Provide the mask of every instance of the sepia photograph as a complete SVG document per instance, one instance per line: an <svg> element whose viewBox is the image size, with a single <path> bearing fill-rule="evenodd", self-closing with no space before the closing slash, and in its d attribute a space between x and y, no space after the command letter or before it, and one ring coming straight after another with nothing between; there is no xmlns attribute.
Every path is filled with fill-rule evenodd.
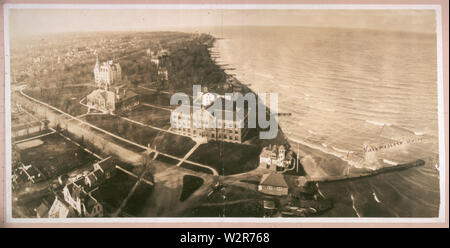
<svg viewBox="0 0 450 248"><path fill-rule="evenodd" d="M350 221L360 219L371 221L424 220L435 222L446 217L446 155L444 125L441 9L435 5L400 6L396 5L351 6L307 5L102 5L13 4L4 6L5 66L5 159L6 220L40 222L83 220L88 222L129 220L156 221L173 220L194 222L198 220L214 221Z"/></svg>

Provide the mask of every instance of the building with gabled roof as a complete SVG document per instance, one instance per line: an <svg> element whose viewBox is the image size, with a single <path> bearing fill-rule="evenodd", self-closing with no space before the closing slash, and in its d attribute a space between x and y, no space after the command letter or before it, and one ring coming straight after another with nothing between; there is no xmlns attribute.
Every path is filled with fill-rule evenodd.
<svg viewBox="0 0 450 248"><path fill-rule="evenodd" d="M208 140L238 143L242 143L248 133L248 113L244 109L236 107L236 102L232 99L227 99L220 96L216 98L211 94L206 94L202 95L206 97L196 99L200 102L201 108L194 108L191 106L182 105L171 113L171 122L173 125L173 131L196 138L200 138ZM216 101L223 101L221 105L222 109L215 109L214 102ZM228 103L232 108L232 110L225 109ZM238 117L240 113L245 119L239 119ZM232 118L227 119L228 115ZM186 108L186 112L182 110Z"/></svg>
<svg viewBox="0 0 450 248"><path fill-rule="evenodd" d="M121 72L122 72L120 64L115 62L111 60L104 62L100 64L97 55L96 62L96 63L94 67L94 74L95 82L97 87L102 87L102 88L111 86L120 82L122 76Z"/></svg>
<svg viewBox="0 0 450 248"><path fill-rule="evenodd" d="M279 196L283 196L288 195L288 192L289 188L282 174L274 173L269 173L263 175L258 186L258 191L259 191L265 194L275 195Z"/></svg>
<svg viewBox="0 0 450 248"><path fill-rule="evenodd" d="M119 63L115 63L112 61L105 62L100 66L97 56L96 66L95 64L94 70L95 84L97 88L89 94L86 98L87 105L90 109L94 109L106 113L111 113L128 111L139 105L139 96L134 92L128 89L124 85L120 85L122 75L121 74L121 68Z"/></svg>

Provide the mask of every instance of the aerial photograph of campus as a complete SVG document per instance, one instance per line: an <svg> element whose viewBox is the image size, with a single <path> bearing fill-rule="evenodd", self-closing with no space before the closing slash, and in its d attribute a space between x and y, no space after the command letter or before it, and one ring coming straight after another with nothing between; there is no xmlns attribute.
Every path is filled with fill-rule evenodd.
<svg viewBox="0 0 450 248"><path fill-rule="evenodd" d="M367 10L293 9L289 10L223 9L54 9L10 8L7 15L9 52L5 58L9 61L10 115L11 161L7 164L12 218L147 218L162 217L195 218L199 217L222 218L236 217L279 218L438 217L441 203L439 151L436 14L434 10Z"/></svg>

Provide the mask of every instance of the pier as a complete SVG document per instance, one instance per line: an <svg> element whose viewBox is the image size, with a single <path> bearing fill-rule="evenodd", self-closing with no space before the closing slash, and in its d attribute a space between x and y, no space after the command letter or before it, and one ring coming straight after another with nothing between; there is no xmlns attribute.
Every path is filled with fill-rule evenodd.
<svg viewBox="0 0 450 248"><path fill-rule="evenodd" d="M365 177L374 176L379 174L402 170L414 167L421 166L425 165L425 161L421 159L417 160L409 163L401 164L394 166L385 167L371 171L356 174L344 175L337 176L315 177L308 177L307 175L307 180L310 182L328 182L346 180L356 179Z"/></svg>

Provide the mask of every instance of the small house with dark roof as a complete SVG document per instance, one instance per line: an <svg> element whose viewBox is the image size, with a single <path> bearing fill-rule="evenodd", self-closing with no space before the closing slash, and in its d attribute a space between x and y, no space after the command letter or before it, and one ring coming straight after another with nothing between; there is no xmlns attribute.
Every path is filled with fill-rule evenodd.
<svg viewBox="0 0 450 248"><path fill-rule="evenodd" d="M115 160L111 158L107 158L94 164L94 174L96 171L100 171L104 174L105 178L105 179L109 179L113 176L115 175L116 169L116 162Z"/></svg>
<svg viewBox="0 0 450 248"><path fill-rule="evenodd" d="M261 193L279 196L283 196L288 195L288 192L289 188L282 174L272 173L268 173L270 174L264 174L262 177L260 182L258 186L258 191L263 192Z"/></svg>

